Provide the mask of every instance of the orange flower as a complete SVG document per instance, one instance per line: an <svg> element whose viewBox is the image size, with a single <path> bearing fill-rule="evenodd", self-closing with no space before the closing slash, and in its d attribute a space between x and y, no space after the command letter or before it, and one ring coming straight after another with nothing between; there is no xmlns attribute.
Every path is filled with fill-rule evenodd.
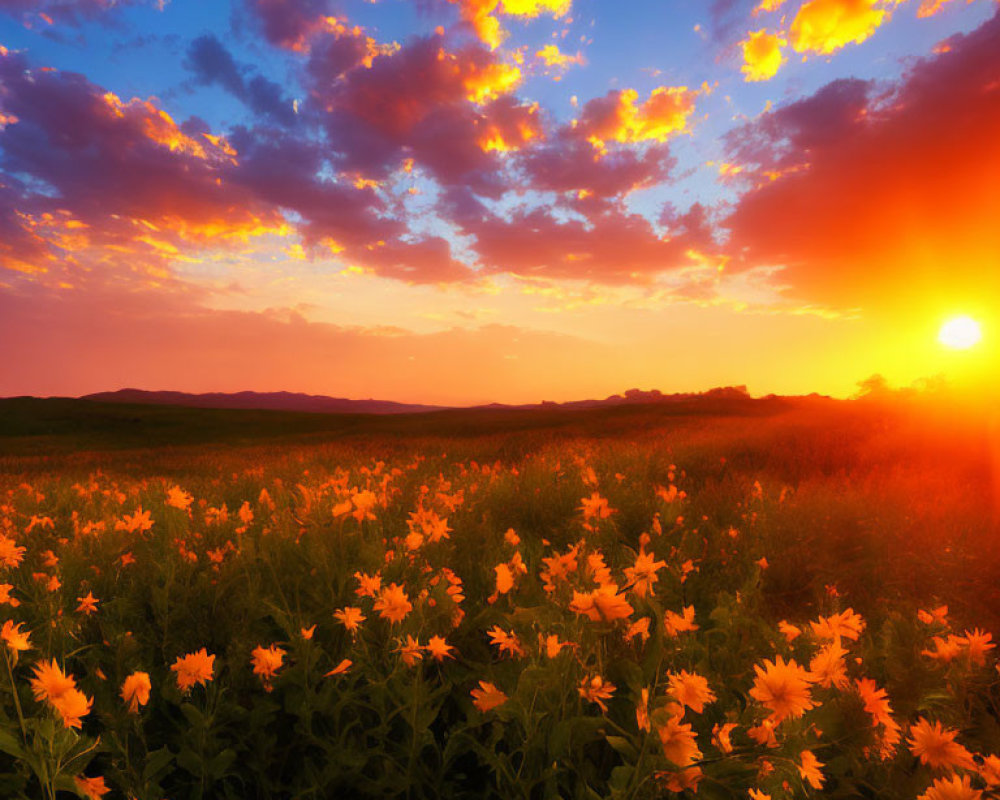
<svg viewBox="0 0 1000 800"><path fill-rule="evenodd" d="M935 780L930 788L923 794L919 796L917 800L980 800L983 794L982 790L976 790L972 788L970 776L966 775L961 777L954 775L949 778L940 778Z"/></svg>
<svg viewBox="0 0 1000 800"><path fill-rule="evenodd" d="M752 697L760 702L772 712L769 718L776 725L788 717L799 717L807 710L814 707L810 693L810 685L812 678L808 672L791 660L786 664L779 654L774 662L765 660L763 667L755 664L756 680L749 693Z"/></svg>
<svg viewBox="0 0 1000 800"><path fill-rule="evenodd" d="M471 692L473 699L473 705L482 712L487 712L505 703L509 699L507 695L500 690L492 683L480 680L478 688L474 688Z"/></svg>
<svg viewBox="0 0 1000 800"><path fill-rule="evenodd" d="M0 584L0 604L8 604L14 607L20 606L20 601L16 598L10 596L10 593L14 588L12 584Z"/></svg>
<svg viewBox="0 0 1000 800"><path fill-rule="evenodd" d="M177 684L180 690L186 694L196 683L204 685L209 681L213 680L214 663L215 655L208 655L206 648L202 648L198 651L177 658L176 662L171 666L171 670L177 673Z"/></svg>
<svg viewBox="0 0 1000 800"><path fill-rule="evenodd" d="M315 624L309 627L301 627L300 632L301 637L305 640L311 640L313 637L317 626Z"/></svg>
<svg viewBox="0 0 1000 800"><path fill-rule="evenodd" d="M607 712L607 706L604 701L611 698L617 687L613 684L605 681L601 676L595 676L591 678L582 678L578 691L581 697L587 700L595 703L601 708L602 712Z"/></svg>
<svg viewBox="0 0 1000 800"><path fill-rule="evenodd" d="M99 600L93 596L92 592L88 591L88 594L84 597L79 597L77 598L79 605L76 610L79 613L83 613L89 616L91 614L97 612L97 604Z"/></svg>
<svg viewBox="0 0 1000 800"><path fill-rule="evenodd" d="M816 759L815 755L809 750L803 750L800 757L800 764L797 768L803 781L808 782L811 787L817 789L822 788L825 778L820 770L824 765Z"/></svg>
<svg viewBox="0 0 1000 800"><path fill-rule="evenodd" d="M551 659L555 658L559 655L563 648L572 647L572 643L560 641L557 634L550 634L544 638L544 648L547 658ZM539 634L540 644L542 639L541 634Z"/></svg>
<svg viewBox="0 0 1000 800"><path fill-rule="evenodd" d="M496 625L486 633L490 636L491 644L498 646L500 653L508 652L512 657L525 656L525 651L516 634L503 631L499 626Z"/></svg>
<svg viewBox="0 0 1000 800"><path fill-rule="evenodd" d="M787 642L790 643L801 635L801 629L796 626L791 624L784 620L783 620L778 623L778 629L785 637Z"/></svg>
<svg viewBox="0 0 1000 800"><path fill-rule="evenodd" d="M418 639L411 635L407 635L405 644L400 643L400 647L395 650L400 653L403 661L407 666L413 666L423 658L422 651L423 647L419 644Z"/></svg>
<svg viewBox="0 0 1000 800"><path fill-rule="evenodd" d="M693 606L683 608L681 616L672 611L666 610L664 614L664 624L665 630L668 636L673 637L682 632L694 631L699 629L698 625L694 624L695 610Z"/></svg>
<svg viewBox="0 0 1000 800"><path fill-rule="evenodd" d="M23 651L32 648L29 640L30 632L19 630L24 623L18 623L15 625L12 620L6 620L0 632L0 637L6 642L9 649L15 654L19 651Z"/></svg>
<svg viewBox="0 0 1000 800"><path fill-rule="evenodd" d="M577 543L568 552L562 555L558 555L541 558L544 568L540 575L543 582L543 589L550 593L556 590L555 581L565 581L570 573L576 571L578 564L576 558L580 547Z"/></svg>
<svg viewBox="0 0 1000 800"><path fill-rule="evenodd" d="M593 621L612 621L626 618L633 613L634 609L618 591L617 584L607 583L588 593L573 592L573 598L569 608L579 614L583 614Z"/></svg>
<svg viewBox="0 0 1000 800"><path fill-rule="evenodd" d="M343 674L347 672L353 663L350 659L345 658L333 669L323 675L327 677Z"/></svg>
<svg viewBox="0 0 1000 800"><path fill-rule="evenodd" d="M354 577L358 580L359 588L355 590L355 594L360 597L366 596L375 598L381 587L381 576L377 574L370 576L365 573L359 572L355 572Z"/></svg>
<svg viewBox="0 0 1000 800"><path fill-rule="evenodd" d="M88 714L93 704L93 699L87 697L78 689L72 687L59 696L50 698L50 704L62 716L64 727L82 728L82 717Z"/></svg>
<svg viewBox="0 0 1000 800"><path fill-rule="evenodd" d="M15 568L20 564L24 557L26 551L25 547L17 545L15 540L0 533L0 564L7 567Z"/></svg>
<svg viewBox="0 0 1000 800"><path fill-rule="evenodd" d="M918 619L925 624L932 624L936 622L943 625L947 625L948 605L943 605L929 611L918 610Z"/></svg>
<svg viewBox="0 0 1000 800"><path fill-rule="evenodd" d="M705 703L713 702L716 698L715 694L709 688L707 679L700 675L683 670L679 673L672 673L668 674L670 688L668 692L682 707L686 706L691 708L696 713L703 713Z"/></svg>
<svg viewBox="0 0 1000 800"><path fill-rule="evenodd" d="M865 623L861 615L854 613L852 608L848 608L842 613L820 618L811 624L814 635L821 640L833 640L842 637L856 641L864 630Z"/></svg>
<svg viewBox="0 0 1000 800"><path fill-rule="evenodd" d="M176 485L168 490L166 505L184 511L188 510L193 500L193 496Z"/></svg>
<svg viewBox="0 0 1000 800"><path fill-rule="evenodd" d="M409 613L413 607L404 589L395 583L391 583L389 587L382 589L380 594L373 607L375 611L379 611L381 617L387 619L393 624L402 621Z"/></svg>
<svg viewBox="0 0 1000 800"><path fill-rule="evenodd" d="M682 724L680 716L671 716L665 724L656 728L663 750L664 756L677 767L682 768L688 767L694 762L702 758L702 754L697 746L696 737L690 724Z"/></svg>
<svg viewBox="0 0 1000 800"><path fill-rule="evenodd" d="M920 759L921 763L934 768L960 768L974 770L976 766L971 754L966 748L954 741L958 734L957 730L943 728L939 722L931 723L920 717L917 723L910 726L910 737L906 740L911 752Z"/></svg>
<svg viewBox="0 0 1000 800"><path fill-rule="evenodd" d="M712 738L713 745L723 753L728 754L733 751L733 746L731 742L731 733L737 727L736 723L729 722L721 725L717 724L713 725Z"/></svg>
<svg viewBox="0 0 1000 800"><path fill-rule="evenodd" d="M647 732L651 731L651 727L648 708L649 692L649 688L641 688L640 701L636 707L636 715L637 725L639 729Z"/></svg>
<svg viewBox="0 0 1000 800"><path fill-rule="evenodd" d="M447 644L444 637L438 635L430 637L425 649L436 662L442 662L446 658L455 658L450 652L456 648Z"/></svg>
<svg viewBox="0 0 1000 800"><path fill-rule="evenodd" d="M962 640L967 649L967 653L971 662L980 666L985 664L988 651L995 649L995 644L992 643L992 635L977 628L973 631L966 630Z"/></svg>
<svg viewBox="0 0 1000 800"><path fill-rule="evenodd" d="M772 800L771 795L754 788L748 790L749 797L753 800Z"/></svg>
<svg viewBox="0 0 1000 800"><path fill-rule="evenodd" d="M650 617L643 617L630 624L624 635L625 642L631 642L632 639L638 637L643 644L650 638L649 628L650 624Z"/></svg>
<svg viewBox="0 0 1000 800"><path fill-rule="evenodd" d="M260 676L266 691L270 692L272 688L271 681L281 667L286 654L284 650L274 645L268 647L258 646L252 651L251 660L253 667L253 674Z"/></svg>
<svg viewBox="0 0 1000 800"><path fill-rule="evenodd" d="M655 561L653 555L640 552L635 561L633 566L625 568L624 572L628 583L632 585L632 590L640 597L644 598L648 592L652 596L656 596L651 584L658 582L657 571L665 567L667 563L663 560Z"/></svg>
<svg viewBox="0 0 1000 800"><path fill-rule="evenodd" d="M33 667L35 675L30 681L35 698L40 701L46 700L50 702L76 687L75 680L63 672L54 659L47 663L43 661Z"/></svg>
<svg viewBox="0 0 1000 800"><path fill-rule="evenodd" d="M502 563L494 567L496 575L496 591L498 595L507 593L514 587L514 577L507 563Z"/></svg>
<svg viewBox="0 0 1000 800"><path fill-rule="evenodd" d="M128 704L130 713L138 713L139 705L146 705L149 701L151 690L151 683L149 675L145 672L137 671L126 677L121 688L121 696L124 702Z"/></svg>
<svg viewBox="0 0 1000 800"><path fill-rule="evenodd" d="M608 518L616 510L609 507L608 499L601 497L598 492L593 492L590 497L581 499L582 504L580 508L586 521L593 518L602 519Z"/></svg>
<svg viewBox="0 0 1000 800"><path fill-rule="evenodd" d="M824 688L835 687L841 689L847 686L848 680L844 658L847 652L840 644L840 640L836 639L822 648L810 662L809 669L817 683Z"/></svg>
<svg viewBox="0 0 1000 800"><path fill-rule="evenodd" d="M953 635L949 635L946 639L939 636L934 636L932 640L935 650L922 650L920 654L944 663L948 663L955 659L961 652L965 641L960 637Z"/></svg>
<svg viewBox="0 0 1000 800"><path fill-rule="evenodd" d="M81 776L75 776L74 781L77 788L78 792L83 794L90 800L98 800L110 790L106 785L103 775L89 778Z"/></svg>
<svg viewBox="0 0 1000 800"><path fill-rule="evenodd" d="M334 612L333 616L342 623L345 628L354 635L358 630L361 624L366 618L361 609L356 607L345 607Z"/></svg>

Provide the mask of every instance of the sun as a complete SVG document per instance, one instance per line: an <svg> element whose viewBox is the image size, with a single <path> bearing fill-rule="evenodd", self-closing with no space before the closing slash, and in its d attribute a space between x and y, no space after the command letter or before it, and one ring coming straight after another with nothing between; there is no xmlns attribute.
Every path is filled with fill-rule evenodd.
<svg viewBox="0 0 1000 800"><path fill-rule="evenodd" d="M957 316L947 320L940 329L938 336L938 341L945 346L954 349L967 349L979 343L982 337L981 327L977 321L967 316Z"/></svg>

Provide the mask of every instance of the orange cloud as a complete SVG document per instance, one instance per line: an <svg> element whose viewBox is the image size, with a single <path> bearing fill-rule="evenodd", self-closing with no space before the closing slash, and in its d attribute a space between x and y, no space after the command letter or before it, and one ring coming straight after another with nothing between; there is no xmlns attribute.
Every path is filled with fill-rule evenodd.
<svg viewBox="0 0 1000 800"><path fill-rule="evenodd" d="M886 6L897 4L900 0L823 0L811 0L800 7L789 29L790 42L797 52L811 52L821 54L829 54L851 43L860 43L868 39L889 16Z"/></svg>
<svg viewBox="0 0 1000 800"><path fill-rule="evenodd" d="M744 63L741 69L747 82L765 81L773 77L781 66L786 60L781 51L781 47L788 43L778 34L768 33L765 29L754 32L750 32L747 39L740 42L742 48Z"/></svg>
<svg viewBox="0 0 1000 800"><path fill-rule="evenodd" d="M568 13L573 0L448 0L452 3L458 5L461 18L470 24L479 39L493 49L497 48L506 36L496 15L502 13L506 15L527 18L535 18L544 13L559 18Z"/></svg>
<svg viewBox="0 0 1000 800"><path fill-rule="evenodd" d="M622 143L653 141L661 143L678 134L686 132L688 121L695 108L695 101L701 91L680 87L659 87L653 90L647 100L637 107L638 93L635 89L613 90L604 97L588 102L577 124L577 130L599 151L603 150L606 142L611 141Z"/></svg>
<svg viewBox="0 0 1000 800"><path fill-rule="evenodd" d="M547 44L535 53L535 57L549 67L555 67L560 69L564 69L574 64L583 64L584 60L582 54L570 55L562 53L556 44Z"/></svg>

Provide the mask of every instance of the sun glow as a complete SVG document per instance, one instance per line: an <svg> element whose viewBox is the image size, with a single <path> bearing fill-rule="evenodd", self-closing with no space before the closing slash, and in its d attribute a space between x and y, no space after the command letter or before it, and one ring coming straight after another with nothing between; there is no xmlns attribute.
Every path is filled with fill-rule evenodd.
<svg viewBox="0 0 1000 800"><path fill-rule="evenodd" d="M979 323L968 316L959 316L948 319L942 326L938 335L938 341L945 346L954 349L968 349L981 341L982 333Z"/></svg>

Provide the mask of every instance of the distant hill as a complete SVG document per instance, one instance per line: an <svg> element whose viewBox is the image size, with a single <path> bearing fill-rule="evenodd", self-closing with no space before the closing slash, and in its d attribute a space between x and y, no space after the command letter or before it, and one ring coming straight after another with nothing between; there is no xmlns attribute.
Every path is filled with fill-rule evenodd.
<svg viewBox="0 0 1000 800"><path fill-rule="evenodd" d="M366 399L359 400L298 393L282 392L265 393L248 391L233 393L207 393L195 394L172 391L148 391L128 388L116 391L91 394L78 398L95 402L152 405L168 405L204 408L273 410L319 413L346 414L397 414L420 413L441 410L446 407Z"/></svg>
<svg viewBox="0 0 1000 800"><path fill-rule="evenodd" d="M189 393L172 391L150 391L128 388L114 391L86 395L78 399L96 402L147 405L164 405L203 408L271 410L336 414L406 414L440 411L456 407L404 403L370 399L359 400L288 392ZM537 403L516 405L496 403L472 407L477 409L520 410L543 409L562 409L571 410L612 406L686 402L693 401L748 401L752 400L745 386L717 388L701 393L664 394L658 390L645 391L633 389L601 399L589 399L559 403L548 401Z"/></svg>

